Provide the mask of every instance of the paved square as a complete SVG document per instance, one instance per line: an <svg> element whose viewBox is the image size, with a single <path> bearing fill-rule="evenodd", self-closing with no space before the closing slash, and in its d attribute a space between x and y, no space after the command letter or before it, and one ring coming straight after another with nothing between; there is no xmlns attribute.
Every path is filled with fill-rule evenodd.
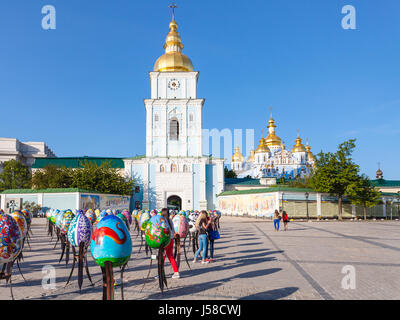
<svg viewBox="0 0 400 320"><path fill-rule="evenodd" d="M221 217L222 239L216 241L215 256L216 262L208 265L192 264L193 253L188 249L191 271L183 260L181 266L181 279L171 279L172 271L170 264L166 260L166 271L169 287L162 296L154 277L157 273L155 264L152 270L151 276L143 288L150 262L143 251L138 255L140 241L132 231L133 253L124 277L125 300L160 299L209 299L213 300L224 299L400 299L400 278L397 273L400 269L400 225L399 221L351 222L290 222L289 231L274 232L272 222L245 218ZM92 287L85 276L81 295L77 285L77 269L72 279L72 283L65 288L71 265L66 268L65 263L57 263L61 252L59 244L54 250L55 241L49 243L50 238L46 234L45 219L33 219L33 237L30 243L31 250L27 246L24 251L25 261L20 265L27 282L24 282L15 266L13 274L13 291L16 299L60 299L64 300L83 299L100 300L102 296L102 284L101 271L88 253L90 270L95 285ZM42 288L42 269L43 265L53 265L56 270L56 290L46 291ZM347 265L354 266L356 273L356 289L342 289L342 268ZM1 281L0 299L10 299L9 289L5 290L5 282ZM120 290L116 288L115 299L121 299ZM114 269L115 277L119 281L119 269Z"/></svg>

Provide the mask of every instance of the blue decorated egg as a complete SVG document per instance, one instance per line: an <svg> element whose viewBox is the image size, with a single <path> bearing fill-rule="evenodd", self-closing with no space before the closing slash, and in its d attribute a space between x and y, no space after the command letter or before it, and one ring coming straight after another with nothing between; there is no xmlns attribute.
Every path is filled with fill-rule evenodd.
<svg viewBox="0 0 400 320"><path fill-rule="evenodd" d="M116 216L112 215L108 215L101 220L98 224L92 235L90 244L92 257L99 266L104 267L104 263L107 261L111 262L113 267L123 266L130 258L132 251L132 243L129 232L124 222Z"/></svg>
<svg viewBox="0 0 400 320"><path fill-rule="evenodd" d="M71 223L68 230L68 240L73 246L78 247L82 241L83 243L84 241L86 248L90 243L92 232L92 226L90 221L86 216L86 215L81 213L74 218Z"/></svg>

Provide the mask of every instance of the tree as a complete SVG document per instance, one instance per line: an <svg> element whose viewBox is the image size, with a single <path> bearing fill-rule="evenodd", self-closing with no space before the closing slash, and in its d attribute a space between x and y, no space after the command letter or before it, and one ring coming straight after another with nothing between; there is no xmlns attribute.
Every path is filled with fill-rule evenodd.
<svg viewBox="0 0 400 320"><path fill-rule="evenodd" d="M46 165L42 170L36 171L32 178L32 184L35 189L61 188L70 188L72 184L73 180L74 173L73 169L64 167L58 167L54 165Z"/></svg>
<svg viewBox="0 0 400 320"><path fill-rule="evenodd" d="M343 196L347 194L356 188L359 182L359 166L354 163L351 156L355 148L355 138L339 145L337 152L333 153L330 152L326 153L321 152L317 155L316 162L316 167L311 180L311 186L318 192L329 193L338 197L338 216L339 220L342 220L342 210Z"/></svg>
<svg viewBox="0 0 400 320"><path fill-rule="evenodd" d="M23 189L31 187L31 180L32 176L30 171L28 167L24 165L20 162L16 160L10 160L3 163L3 170L0 174L0 191L3 191L7 189Z"/></svg>
<svg viewBox="0 0 400 320"><path fill-rule="evenodd" d="M368 219L367 218L367 207L373 207L380 203L381 199L381 194L378 189L375 188L368 177L364 175L361 175L356 183L350 185L347 191L350 201L354 204L363 206L364 220Z"/></svg>
<svg viewBox="0 0 400 320"><path fill-rule="evenodd" d="M86 160L81 163L82 168L78 168L74 169L49 165L42 170L36 172L33 177L33 184L36 189L59 188L76 188L103 193L116 194L131 195L133 190L134 182L131 178L121 176L118 169L112 167L111 162L103 162L100 166Z"/></svg>
<svg viewBox="0 0 400 320"><path fill-rule="evenodd" d="M225 178L237 178L237 174L232 170L228 170L227 166L226 168L225 166L224 171Z"/></svg>

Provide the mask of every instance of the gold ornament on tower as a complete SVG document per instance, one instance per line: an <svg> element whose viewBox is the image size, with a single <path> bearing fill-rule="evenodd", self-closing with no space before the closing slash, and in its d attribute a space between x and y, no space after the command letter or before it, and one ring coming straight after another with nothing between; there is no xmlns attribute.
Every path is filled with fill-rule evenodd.
<svg viewBox="0 0 400 320"><path fill-rule="evenodd" d="M250 156L248 157L247 162L250 163L255 162L255 150L251 150L250 152Z"/></svg>
<svg viewBox="0 0 400 320"><path fill-rule="evenodd" d="M265 140L263 136L263 135L262 133L262 137L260 141L259 142L260 144L255 152L256 153L269 153L270 151L270 150L266 144L265 145Z"/></svg>
<svg viewBox="0 0 400 320"><path fill-rule="evenodd" d="M236 147L235 149L235 153L232 157L232 162L244 162L244 158L240 151L240 147Z"/></svg>
<svg viewBox="0 0 400 320"><path fill-rule="evenodd" d="M300 134L298 130L298 136L296 140L296 144L294 146L292 150L292 153L299 152L306 152L306 148L305 147L302 143L302 139L300 138Z"/></svg>
<svg viewBox="0 0 400 320"><path fill-rule="evenodd" d="M265 143L268 147L275 146L281 146L282 143L281 138L276 135L275 130L276 127L275 122L272 116L272 106L271 109L271 115L268 126L269 134L265 139Z"/></svg>
<svg viewBox="0 0 400 320"><path fill-rule="evenodd" d="M164 46L165 54L160 57L156 62L154 66L154 72L190 72L194 70L193 65L191 61L186 55L181 52L184 47L181 40L180 36L178 32L178 26L175 20L174 15L174 9L178 7L174 5L170 6L173 10L172 20L169 26L170 30L168 35Z"/></svg>

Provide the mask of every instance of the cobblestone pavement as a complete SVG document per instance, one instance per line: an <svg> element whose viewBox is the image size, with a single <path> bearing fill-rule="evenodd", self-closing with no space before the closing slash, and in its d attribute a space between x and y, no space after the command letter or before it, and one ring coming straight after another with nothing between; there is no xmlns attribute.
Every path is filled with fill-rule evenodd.
<svg viewBox="0 0 400 320"><path fill-rule="evenodd" d="M171 279L172 269L167 259L166 272L168 280L168 287L162 295L154 276L158 273L154 264L149 280L145 280L149 269L150 259L143 250L139 253L140 239L132 232L134 247L132 256L124 276L125 296L126 300L159 299L214 299L400 299L400 278L397 273L400 269L400 221L352 222L290 222L289 231L274 232L272 222L247 218L223 217L221 221L221 239L215 242L215 262L211 264L192 264L193 253L188 250L191 271L183 260L181 266L181 279ZM86 299L102 299L102 285L101 270L94 262L90 254L88 256L94 286L84 277L82 292L78 291L76 269L70 285L65 288L71 265L59 264L58 260L61 252L59 244L54 250L55 241L51 242L45 231L45 219L33 219L33 237L30 242L31 249L24 249L24 260L20 266L26 279L25 283L15 266L13 272L13 291L16 299L59 299L63 300ZM42 290L42 268L46 265L53 265L56 270L56 289L49 291ZM342 268L347 265L354 266L356 273L356 289L342 289L342 280L346 275L342 273ZM0 284L0 299L10 299L10 293L3 280ZM115 299L121 299L120 289L116 286ZM120 279L119 268L114 269L116 281Z"/></svg>

